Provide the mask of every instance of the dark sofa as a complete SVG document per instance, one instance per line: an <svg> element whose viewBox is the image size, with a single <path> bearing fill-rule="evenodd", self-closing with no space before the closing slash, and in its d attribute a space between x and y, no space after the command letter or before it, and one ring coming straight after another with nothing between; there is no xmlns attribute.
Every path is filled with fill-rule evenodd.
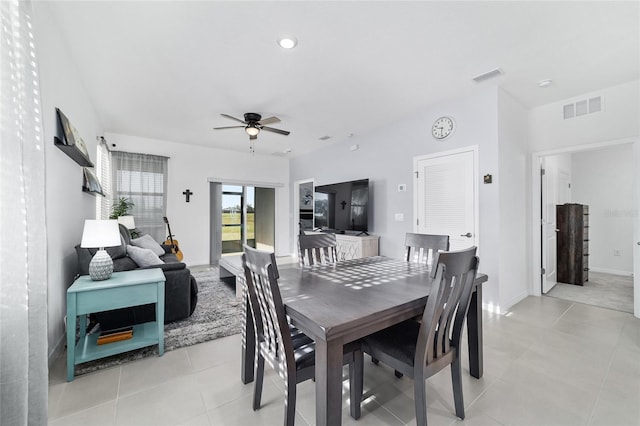
<svg viewBox="0 0 640 426"><path fill-rule="evenodd" d="M147 268L161 268L166 278L165 287L165 323L171 322L187 318L192 314L196 306L198 289L196 281L184 263L178 261L175 254L171 253L169 246L162 245L166 253L159 258L164 261L163 265L152 266ZM103 330L113 329L155 320L155 305L150 304L92 314L92 318L96 319L100 324ZM106 248L112 258L114 265L114 272L141 269L127 254L126 246L131 245L129 229L120 224L121 246ZM77 254L79 267L78 274L87 275L90 261L97 250L84 248L77 245L75 249Z"/></svg>

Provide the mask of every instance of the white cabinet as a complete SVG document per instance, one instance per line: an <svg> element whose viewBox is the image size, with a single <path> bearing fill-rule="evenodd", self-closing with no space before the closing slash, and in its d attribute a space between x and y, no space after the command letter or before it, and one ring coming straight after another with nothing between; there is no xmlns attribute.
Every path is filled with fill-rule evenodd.
<svg viewBox="0 0 640 426"><path fill-rule="evenodd" d="M345 260L368 257L377 256L379 252L379 237L370 235L368 236L360 236L341 234L336 234L338 258L340 260Z"/></svg>

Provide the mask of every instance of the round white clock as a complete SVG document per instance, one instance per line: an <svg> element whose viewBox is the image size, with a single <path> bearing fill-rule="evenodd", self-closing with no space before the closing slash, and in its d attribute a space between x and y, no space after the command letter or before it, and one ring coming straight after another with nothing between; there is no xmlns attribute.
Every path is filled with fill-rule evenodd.
<svg viewBox="0 0 640 426"><path fill-rule="evenodd" d="M432 136L436 139L440 140L445 139L451 135L454 129L454 120L450 117L444 116L437 119L434 123L432 127Z"/></svg>

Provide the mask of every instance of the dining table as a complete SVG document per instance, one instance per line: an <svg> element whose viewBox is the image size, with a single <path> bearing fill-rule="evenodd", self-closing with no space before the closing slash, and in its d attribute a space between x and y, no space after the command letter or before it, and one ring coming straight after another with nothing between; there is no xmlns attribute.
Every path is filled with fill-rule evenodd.
<svg viewBox="0 0 640 426"><path fill-rule="evenodd" d="M292 324L315 341L315 363L316 425L340 425L342 416L342 381L343 345L423 313L433 280L431 266L382 256L377 256L338 262L333 264L302 267L295 265L278 266L278 282L286 312ZM477 273L467 318L467 328L470 374L479 379L483 373L482 342L482 284L488 280L487 274ZM239 276L243 298L241 379L244 384L254 381L255 335L251 311L249 307L245 281Z"/></svg>

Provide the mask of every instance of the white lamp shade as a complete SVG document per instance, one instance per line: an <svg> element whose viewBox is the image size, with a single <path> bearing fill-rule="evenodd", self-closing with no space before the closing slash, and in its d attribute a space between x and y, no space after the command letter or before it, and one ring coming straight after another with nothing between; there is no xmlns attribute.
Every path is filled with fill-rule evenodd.
<svg viewBox="0 0 640 426"><path fill-rule="evenodd" d="M124 226L128 229L135 229L135 225L134 216L130 215L124 215L118 217L118 223L123 225Z"/></svg>
<svg viewBox="0 0 640 426"><path fill-rule="evenodd" d="M117 220L85 220L81 244L81 247L86 248L100 248L117 246L121 244L119 229Z"/></svg>

